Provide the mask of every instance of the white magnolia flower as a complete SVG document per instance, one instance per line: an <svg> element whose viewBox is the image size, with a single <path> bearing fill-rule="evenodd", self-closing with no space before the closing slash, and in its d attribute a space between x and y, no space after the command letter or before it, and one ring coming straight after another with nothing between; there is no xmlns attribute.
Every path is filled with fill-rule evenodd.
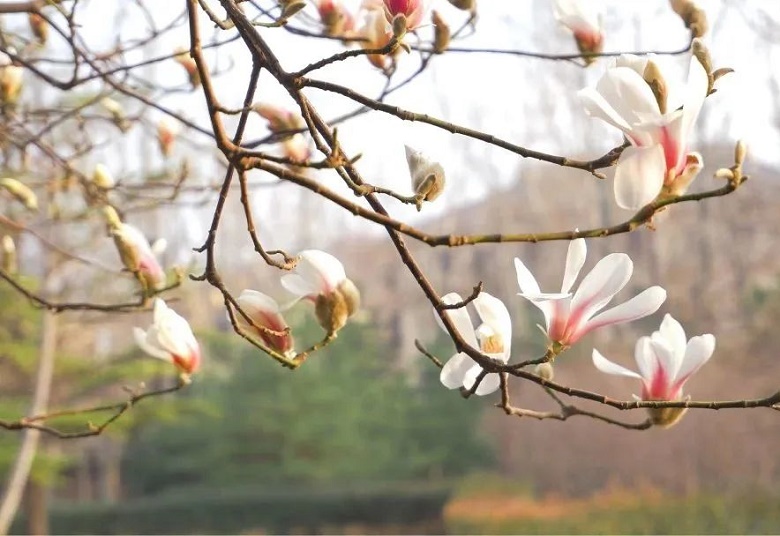
<svg viewBox="0 0 780 536"><path fill-rule="evenodd" d="M250 317L255 324L279 332L283 332L289 327L281 313L278 303L272 298L258 291L246 289L242 292L237 301L242 310ZM254 327L247 322L242 315L236 312L236 321L247 333L260 339L270 348L284 355L293 354L293 337L289 332L283 335L274 335Z"/></svg>
<svg viewBox="0 0 780 536"><path fill-rule="evenodd" d="M149 355L170 362L183 373L188 375L197 371L200 365L201 359L200 347L187 321L167 306L161 298L155 298L154 303L153 322L146 332L138 327L134 328L134 336L139 347Z"/></svg>
<svg viewBox="0 0 780 536"><path fill-rule="evenodd" d="M592 356L594 365L603 373L639 379L642 383L641 399L651 401L672 401L682 399L682 389L688 379L710 359L715 347L715 337L710 334L699 335L687 340L683 326L668 313L664 318L659 329L650 336L641 337L636 343L635 358L639 372L635 372L611 361L594 349Z"/></svg>
<svg viewBox="0 0 780 536"><path fill-rule="evenodd" d="M343 264L335 257L325 252L318 250L306 250L301 252L293 273L282 276L281 283L284 288L297 296L297 300L305 299L315 303L315 313L320 324L329 333L335 333L345 325L348 318L354 314L359 306L360 297L357 289L352 281L346 277Z"/></svg>
<svg viewBox="0 0 780 536"><path fill-rule="evenodd" d="M632 145L621 153L616 169L614 186L616 201L622 208L637 209L652 201L666 185L672 193L682 193L703 167L701 154L688 152L689 138L708 91L708 75L698 59L692 56L681 109L674 108L670 113L663 113L656 97L644 77L647 60L623 56L602 77L595 88L585 88L578 93L587 113L620 129Z"/></svg>
<svg viewBox="0 0 780 536"><path fill-rule="evenodd" d="M511 350L512 322L504 302L483 291L472 301L482 322L475 330L470 316L465 307L444 311L468 345L479 350L490 357L505 363L509 360ZM471 389L483 368L465 353L456 353L443 367L440 374L440 382L449 389L460 388ZM490 372L482 381L474 393L481 396L494 392L500 385L499 374ZM461 302L462 298L456 293L450 293L442 298L442 302L449 305ZM437 313L434 311L435 318L442 329L446 331Z"/></svg>
<svg viewBox="0 0 780 536"><path fill-rule="evenodd" d="M666 299L666 291L659 286L650 287L626 302L599 313L628 282L633 272L633 263L628 255L621 253L608 254L585 276L575 292L570 292L585 262L587 250L584 239L575 239L569 245L561 293L542 293L534 276L519 259L515 257L515 265L520 291L519 295L529 300L544 313L546 324L546 333L551 341L568 347L593 330L604 326L628 322L653 314Z"/></svg>
<svg viewBox="0 0 780 536"><path fill-rule="evenodd" d="M603 33L600 7L592 0L555 0L553 6L555 18L574 35L578 47L582 53L598 53L602 50L604 37ZM586 59L589 64L594 58Z"/></svg>

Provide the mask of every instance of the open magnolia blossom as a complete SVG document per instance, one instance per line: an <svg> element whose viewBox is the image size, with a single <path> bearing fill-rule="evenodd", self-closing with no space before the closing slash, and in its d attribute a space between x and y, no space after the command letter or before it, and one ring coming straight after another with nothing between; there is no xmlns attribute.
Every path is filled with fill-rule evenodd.
<svg viewBox="0 0 780 536"><path fill-rule="evenodd" d="M313 302L315 306L315 313L319 323L329 334L334 334L346 324L347 319L358 310L360 299L359 292L352 281L346 277L344 266L338 259L328 253L318 250L306 250L301 252L293 273L285 275L281 278L281 283L284 288L296 295L298 299L306 299Z"/></svg>
<svg viewBox="0 0 780 536"><path fill-rule="evenodd" d="M602 51L604 38L601 19L601 11L596 6L593 0L554 0L554 17L574 35L579 49L583 54L597 54ZM596 60L592 58L584 58L588 64Z"/></svg>
<svg viewBox="0 0 780 536"><path fill-rule="evenodd" d="M170 362L185 375L189 375L197 371L200 366L201 358L200 348L187 321L173 310L168 307L162 299L156 297L154 301L153 324L145 331L139 328L134 328L134 336L139 347L149 355Z"/></svg>
<svg viewBox="0 0 780 536"><path fill-rule="evenodd" d="M600 260L584 278L575 292L571 290L585 262L587 250L584 239L575 239L569 245L561 293L542 293L536 279L519 258L514 259L520 291L519 295L529 300L544 313L546 325L545 331L550 341L565 347L572 345L585 335L598 328L632 321L653 314L666 299L666 291L659 286L650 287L624 303L600 312L628 282L633 272L633 263L629 256L623 253L610 254Z"/></svg>
<svg viewBox="0 0 780 536"><path fill-rule="evenodd" d="M426 0L384 0L384 11L386 20L392 25L397 17L402 16L405 20L405 30L412 31L419 27L427 10Z"/></svg>
<svg viewBox="0 0 780 536"><path fill-rule="evenodd" d="M444 311L458 332L468 345L479 350L490 357L505 363L509 360L511 351L512 323L508 310L502 301L483 291L472 301L482 322L475 330L466 307ZM468 390L472 389L477 378L484 369L465 353L457 353L443 366L440 375L440 382L449 389L453 389L462 387ZM475 391L480 397L496 391L501 383L498 373L491 373L486 375ZM462 298L456 293L449 293L442 298L443 303L450 305L462 302ZM440 327L446 331L440 318L434 309L434 315Z"/></svg>
<svg viewBox="0 0 780 536"><path fill-rule="evenodd" d="M595 88L585 88L578 93L587 113L620 129L632 145L621 153L616 167L614 187L616 201L621 208L638 209L655 199L665 186L670 194L678 195L684 192L703 166L701 154L688 151L690 135L708 92L709 82L706 70L695 56L691 57L687 84L683 92L682 108L666 113L666 83L657 66L650 60L624 55L617 59L615 66L607 70Z"/></svg>
<svg viewBox="0 0 780 536"><path fill-rule="evenodd" d="M240 295L237 300L240 307L251 319L254 324L278 332L284 332L289 327L281 313L278 303L272 298L258 291L246 289ZM256 328L246 321L242 315L236 312L235 317L239 326L251 336L258 338L268 347L286 356L294 355L292 335L288 332L282 335L276 335Z"/></svg>
<svg viewBox="0 0 780 536"><path fill-rule="evenodd" d="M641 400L652 401L674 401L683 399L682 390L687 380L710 359L715 347L715 337L709 333L687 339L682 325L668 313L664 318L659 329L650 336L641 337L636 343L635 358L639 372L632 371L607 359L594 348L592 356L594 365L603 373L639 379L642 383ZM650 408L650 417L656 425L669 426L677 422L684 412L686 408Z"/></svg>
<svg viewBox="0 0 780 536"><path fill-rule="evenodd" d="M149 289L159 289L165 286L166 280L166 275L146 238L140 230L128 223L119 223L111 228L112 235L121 259L127 269L139 275Z"/></svg>

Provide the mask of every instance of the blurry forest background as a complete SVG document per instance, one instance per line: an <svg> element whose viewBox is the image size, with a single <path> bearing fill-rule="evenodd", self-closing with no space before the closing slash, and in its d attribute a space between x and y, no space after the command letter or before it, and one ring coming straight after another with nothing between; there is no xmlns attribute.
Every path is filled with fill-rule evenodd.
<svg viewBox="0 0 780 536"><path fill-rule="evenodd" d="M186 283L176 294L175 307L190 320L205 348L205 365L190 389L133 409L100 437L70 442L44 437L15 532L47 533L480 532L780 533L780 428L774 411L690 411L676 428L635 432L576 417L564 423L510 418L494 407L494 398L465 400L438 384L438 370L413 348L417 337L442 359L453 353L429 308L384 237L369 224L341 214L316 197L259 177L253 193L270 241L284 235L286 249L321 247L340 258L363 294L364 310L331 347L294 372L286 371L231 333L219 295L202 284ZM635 273L626 295L656 283L670 291L662 312L672 311L691 335L711 331L719 341L714 357L686 388L697 400L761 397L779 388L780 250L776 239L780 225L780 101L780 10L774 1L701 0L713 26L708 41L716 65L735 68L705 105L694 143L707 165L692 189L710 188L714 169L731 164L735 139L749 141L748 184L729 197L673 207L656 219L656 228L589 243L589 265L608 252L625 251L635 260ZM626 219L614 203L611 185L576 171L518 159L458 138L367 114L339 130L345 146L365 146L364 170L378 185L403 183L403 141L438 155L448 172L448 192L418 217L410 207L393 206L427 230L441 233L554 230L601 226ZM584 70L570 63L444 54L413 85L390 100L541 149L580 158L599 155L620 141L582 113L574 93L600 76L608 59ZM146 117L137 131L85 158L85 169L106 162L130 190L143 180L150 184L187 170L198 185L170 205L153 207L133 220L151 236L169 239L167 264L179 263L196 273L201 259L191 251L204 240L221 163L197 132L184 132L172 160L160 160L152 133L155 117ZM85 406L123 397L122 386L171 384L173 379L167 365L143 357L131 344L131 326L147 324L143 314L107 318L95 312L60 316L57 368L51 406ZM508 304L515 320L515 360L539 354L539 313L518 298L512 257L521 257L552 290L559 285L567 243L533 245L495 244L450 250L411 244L438 289L468 294L477 280ZM38 349L41 315L8 286L0 286L0 416L13 419L26 411ZM562 52L573 50L570 38L554 24L547 1L500 2L482 1L476 35L461 44ZM685 45L687 33L665 2L611 2L606 20L607 50L672 50ZM590 362L591 347L629 364L635 338L657 328L660 314L627 327L596 332L556 362L557 381L626 399L637 386L598 374ZM43 253L34 237L18 236L21 266L29 281L71 300L126 293L110 275ZM254 256L235 197L229 204L222 231L232 249L219 254L221 272L233 291L255 287L275 292L277 275ZM77 222L54 226L43 219L37 231L107 266L118 264L109 239ZM181 72L168 62L148 67L143 75L171 83L163 102L198 117L202 94L189 92ZM51 94L32 77L26 79L26 100L64 104L85 94ZM0 434L0 475L7 474L21 437L11 432ZM524 406L545 409L551 402L541 389L516 385ZM95 20L122 20L122 2L92 2ZM298 210L281 212L273 201L296 199ZM23 27L25 17L8 16L3 27ZM107 39L112 28L94 28L94 40ZM116 129L108 117L99 128L109 137ZM681 77L687 56L663 59L680 65ZM317 330L293 317L296 330ZM180 12L177 1L159 11ZM230 68L243 69L239 56Z"/></svg>

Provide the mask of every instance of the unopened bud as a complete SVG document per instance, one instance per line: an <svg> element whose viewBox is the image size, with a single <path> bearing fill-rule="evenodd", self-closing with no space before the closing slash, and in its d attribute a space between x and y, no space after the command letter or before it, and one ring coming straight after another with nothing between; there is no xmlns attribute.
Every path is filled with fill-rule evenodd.
<svg viewBox="0 0 780 536"><path fill-rule="evenodd" d="M303 9L306 5L306 3L302 1L295 1L291 2L288 2L284 5L280 19L285 20L289 19Z"/></svg>
<svg viewBox="0 0 780 536"><path fill-rule="evenodd" d="M12 178L2 178L0 181L0 188L4 189L12 196L26 207L29 211L38 211L38 202L37 197L31 189L16 179Z"/></svg>
<svg viewBox="0 0 780 536"><path fill-rule="evenodd" d="M123 265L132 272L137 273L140 267L140 253L135 245L129 240L122 231L121 227L112 227L110 233L113 239Z"/></svg>
<svg viewBox="0 0 780 536"><path fill-rule="evenodd" d="M343 296L347 306L348 314L350 317L356 313L360 306L360 295L359 291L351 279L345 279L338 285L337 289Z"/></svg>
<svg viewBox="0 0 780 536"><path fill-rule="evenodd" d="M691 51L693 55L700 63L706 72L708 79L708 86L707 95L713 90L714 80L712 62L710 52L702 40L697 38L693 40Z"/></svg>
<svg viewBox="0 0 780 536"><path fill-rule="evenodd" d="M672 8L681 18L686 26L691 32L693 37L701 37L708 31L708 23L706 13L691 0L670 0L670 4Z"/></svg>
<svg viewBox="0 0 780 536"><path fill-rule="evenodd" d="M116 210L110 205L105 205L102 209L105 218L108 225L111 229L116 229L120 228L122 223L120 218Z"/></svg>
<svg viewBox="0 0 780 536"><path fill-rule="evenodd" d="M16 247L13 238L9 235L4 235L2 239L2 270L8 274L13 275L18 272L18 261Z"/></svg>
<svg viewBox="0 0 780 536"><path fill-rule="evenodd" d="M356 312L359 306L360 300L359 292L352 281L346 279L339 284L336 290L327 294L321 294L317 296L315 303L315 315L320 325L329 335L333 335L346 325L347 319Z"/></svg>
<svg viewBox="0 0 780 536"><path fill-rule="evenodd" d="M653 425L663 428L670 428L679 422L687 411L688 408L647 408L650 419Z"/></svg>
<svg viewBox="0 0 780 536"><path fill-rule="evenodd" d="M448 0L450 4L457 8L461 10L474 11L476 7L476 0Z"/></svg>
<svg viewBox="0 0 780 536"><path fill-rule="evenodd" d="M23 68L16 65L5 65L0 70L0 98L3 104L12 106L16 104L21 94L23 75Z"/></svg>
<svg viewBox="0 0 780 536"><path fill-rule="evenodd" d="M747 153L747 148L746 144L743 140L739 140L736 145L735 150L735 163L740 166L742 166L746 157Z"/></svg>
<svg viewBox="0 0 780 536"><path fill-rule="evenodd" d="M537 364L534 370L535 374L547 381L552 381L554 377L554 369L552 364L548 362Z"/></svg>
<svg viewBox="0 0 780 536"><path fill-rule="evenodd" d="M174 60L184 68L191 84L194 89L201 85L201 80L197 65L191 56L189 50L182 48L178 48L175 52Z"/></svg>
<svg viewBox="0 0 780 536"><path fill-rule="evenodd" d="M438 163L432 161L420 152L413 149L405 145L406 158L412 181L412 186L416 196L421 201L417 204L420 211L422 201L433 201L443 192L445 184L445 175L442 166Z"/></svg>
<svg viewBox="0 0 780 536"><path fill-rule="evenodd" d="M433 10L432 13L432 20L434 27L434 40L433 47L435 53L440 54L444 52L449 45L451 37L451 32L449 27L437 11Z"/></svg>
<svg viewBox="0 0 780 536"><path fill-rule="evenodd" d="M173 150L174 143L178 134L178 127L174 125L168 117L164 117L159 122L157 126L157 138L159 147L162 154L167 157L170 156Z"/></svg>
<svg viewBox="0 0 780 536"><path fill-rule="evenodd" d="M49 31L49 26L47 22L39 13L31 12L28 18L31 30L39 42L39 43L43 45L47 42Z"/></svg>
<svg viewBox="0 0 780 536"><path fill-rule="evenodd" d="M667 103L668 91L666 82L657 64L651 60L648 60L642 76L651 89L659 106L660 113L665 115L667 108Z"/></svg>
<svg viewBox="0 0 780 536"><path fill-rule="evenodd" d="M107 190L112 188L115 186L115 182L110 172L106 166L100 163L95 166L93 171L92 178L93 183L100 188Z"/></svg>
<svg viewBox="0 0 780 536"><path fill-rule="evenodd" d="M122 132L126 132L131 126L129 121L127 120L124 109L120 103L109 97L104 97L100 102L101 106L110 114L113 122Z"/></svg>
<svg viewBox="0 0 780 536"><path fill-rule="evenodd" d="M715 178L729 180L733 180L735 177L734 173L731 169L725 168L720 168L714 173Z"/></svg>

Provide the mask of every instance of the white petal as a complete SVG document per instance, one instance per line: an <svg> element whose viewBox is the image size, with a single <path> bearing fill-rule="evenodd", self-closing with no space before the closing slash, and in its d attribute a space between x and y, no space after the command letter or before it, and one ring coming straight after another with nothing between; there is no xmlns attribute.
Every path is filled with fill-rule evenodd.
<svg viewBox="0 0 780 536"><path fill-rule="evenodd" d="M153 344L149 339L147 332L136 326L133 330L134 337L137 344L142 350L151 356L169 362L173 361L171 354Z"/></svg>
<svg viewBox="0 0 780 536"><path fill-rule="evenodd" d="M521 291L524 294L536 295L540 293L540 288L535 278L528 268L524 264L520 259L515 258L514 261L517 277L517 281Z"/></svg>
<svg viewBox="0 0 780 536"><path fill-rule="evenodd" d="M607 374L642 379L642 378L639 374L613 362L604 357L598 350L594 349L592 353L592 361L598 370Z"/></svg>
<svg viewBox="0 0 780 536"><path fill-rule="evenodd" d="M524 297L530 301L541 310L545 318L545 323L548 330L551 322L553 306L550 300L564 299L568 295L560 294L548 294L542 293L536 280L532 274L519 258L514 259L518 284L521 290L520 296Z"/></svg>
<svg viewBox="0 0 780 536"><path fill-rule="evenodd" d="M197 343L187 320L171 309L167 308L160 322L155 321L155 328L157 328L157 339L161 347L178 356L182 357L189 356L193 348L197 348Z"/></svg>
<svg viewBox="0 0 780 536"><path fill-rule="evenodd" d="M633 263L628 255L621 253L609 254L599 261L596 265L583 280L571 301L570 317L581 325L588 321L593 314L605 306L628 282L633 272Z"/></svg>
<svg viewBox="0 0 780 536"><path fill-rule="evenodd" d="M585 262L587 253L587 247L584 239L580 238L571 241L568 248L564 276L561 291L562 295L569 293Z"/></svg>
<svg viewBox="0 0 780 536"><path fill-rule="evenodd" d="M475 392L476 395L483 396L493 393L500 387L500 379L498 373L488 373L480 383ZM470 390L473 386L477 378L481 373L483 369L477 365L472 368L467 372L463 382L463 387Z"/></svg>
<svg viewBox="0 0 780 536"><path fill-rule="evenodd" d="M280 310L278 303L271 297L261 292L249 289L245 289L241 293L237 300L242 309L253 309L253 310L266 312L272 314L278 314Z"/></svg>
<svg viewBox="0 0 780 536"><path fill-rule="evenodd" d="M657 311L666 299L667 293L661 286L655 286L647 289L636 296L625 302L607 310L593 317L587 324L585 328L587 333L604 326L630 322L650 315Z"/></svg>
<svg viewBox="0 0 780 536"><path fill-rule="evenodd" d="M638 339L636 343L634 355L640 375L644 379L649 382L652 379L656 365L655 356L650 347L650 337L644 336Z"/></svg>
<svg viewBox="0 0 780 536"><path fill-rule="evenodd" d="M468 345L478 350L479 348L471 318L465 306L457 309L449 309L444 311L454 325L456 330ZM455 293L450 293L442 297L443 304L451 305L462 301L461 295ZM433 313L439 327L446 333L447 331L437 312L434 309Z"/></svg>
<svg viewBox="0 0 780 536"><path fill-rule="evenodd" d="M658 144L645 147L629 147L624 150L619 159L616 169L614 183L614 191L617 204L622 208L636 210L651 202L660 192L664 181L666 170L666 163L663 148Z"/></svg>
<svg viewBox="0 0 780 536"><path fill-rule="evenodd" d="M509 313L504 303L497 298L485 292L481 292L473 302L478 313L482 321L490 326L496 335L500 337L504 348L502 360L507 361L511 353L512 329L512 321Z"/></svg>
<svg viewBox="0 0 780 536"><path fill-rule="evenodd" d="M324 293L333 291L340 282L344 280L346 276L343 264L335 257L323 251L317 250L305 250L300 253L300 260L296 266L295 270L304 280L318 288L319 292Z"/></svg>
<svg viewBox="0 0 780 536"><path fill-rule="evenodd" d="M683 106L683 116L682 135L686 143L706 97L709 84L707 73L702 65L694 55L691 59L686 88L685 100Z"/></svg>
<svg viewBox="0 0 780 536"><path fill-rule="evenodd" d="M681 358L685 355L687 342L686 334L681 324L669 314L666 314L660 326L659 332L662 338L667 342L674 353Z"/></svg>
<svg viewBox="0 0 780 536"><path fill-rule="evenodd" d="M661 117L657 101L652 91L641 75L629 67L615 67L607 71L597 84L596 89L626 123L632 126L640 122L640 117Z"/></svg>
<svg viewBox="0 0 780 536"><path fill-rule="evenodd" d="M680 386L693 374L711 358L715 348L715 337L710 334L706 334L694 337L688 342L682 363L676 375L676 381Z"/></svg>
<svg viewBox="0 0 780 536"><path fill-rule="evenodd" d="M280 280L282 285L286 290L299 297L303 297L311 295L315 295L319 294L319 289L315 282L311 282L305 279L300 275L296 273L290 273L282 276Z"/></svg>
<svg viewBox="0 0 780 536"><path fill-rule="evenodd" d="M454 389L463 386L465 376L470 369L476 366L476 363L469 357L465 354L459 353L453 356L442 368L440 375L440 380L443 385L449 389Z"/></svg>
<svg viewBox="0 0 780 536"><path fill-rule="evenodd" d="M615 67L628 67L644 78L644 74L649 58L630 54L621 54L615 61Z"/></svg>
<svg viewBox="0 0 780 536"><path fill-rule="evenodd" d="M649 346L655 356L656 363L664 370L666 382L666 391L670 390L680 366L681 362L674 353L669 345L664 339L653 334L650 338L650 342Z"/></svg>
<svg viewBox="0 0 780 536"><path fill-rule="evenodd" d="M592 117L598 118L619 129L628 135L631 133L631 126L605 99L599 92L592 88L586 88L578 91L578 96L587 114Z"/></svg>

